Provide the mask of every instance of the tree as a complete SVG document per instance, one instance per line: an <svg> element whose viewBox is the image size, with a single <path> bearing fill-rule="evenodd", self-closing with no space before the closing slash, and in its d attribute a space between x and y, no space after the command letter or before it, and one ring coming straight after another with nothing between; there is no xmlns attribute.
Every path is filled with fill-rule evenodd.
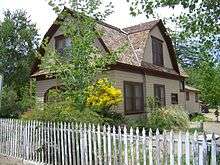
<svg viewBox="0 0 220 165"><path fill-rule="evenodd" d="M2 100L1 117L17 117L19 113L16 112L22 109L18 104L26 102L24 96L27 97L27 92L30 80L30 71L34 56L38 43L38 35L36 26L30 20L26 12L21 10L17 10L12 12L7 9L4 13L3 19L0 23L0 74L2 74L4 78L4 83L3 81L4 88L4 92ZM13 108L8 107L13 106L16 111L12 111ZM8 108L12 109L9 112ZM7 105L3 103L9 103Z"/></svg>
<svg viewBox="0 0 220 165"><path fill-rule="evenodd" d="M61 53L46 44L45 48L45 55L42 59L42 63L41 68L45 70L55 77L60 80L65 90L64 95L74 104L75 108L82 111L86 108L86 101L88 96L88 92L86 91L90 85L94 84L97 80L97 76L103 73L107 68L108 70L108 65L115 63L117 59L119 50L116 52L106 53L101 50L94 44L98 37L99 37L103 34L98 29L96 20L101 20L105 19L108 14L111 13L111 2L107 7L102 14L99 10L99 6L101 5L101 0L93 0L89 1L85 0L80 1L70 0L69 2L70 10L65 8L63 11L63 5L56 4L54 0L49 3L55 10L58 14L61 21L57 22L60 26L61 30L64 34L65 37L70 39L70 43L68 47Z"/></svg>

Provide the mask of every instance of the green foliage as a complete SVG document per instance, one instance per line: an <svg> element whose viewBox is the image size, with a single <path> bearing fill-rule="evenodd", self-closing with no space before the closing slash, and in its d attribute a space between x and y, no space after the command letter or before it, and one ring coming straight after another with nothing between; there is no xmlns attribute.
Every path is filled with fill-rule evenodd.
<svg viewBox="0 0 220 165"><path fill-rule="evenodd" d="M190 116L190 121L195 122L203 122L207 121L208 118L206 117L202 114L195 114Z"/></svg>
<svg viewBox="0 0 220 165"><path fill-rule="evenodd" d="M18 118L21 114L29 109L30 111L31 107L33 107L35 103L35 99L29 95L29 89L27 88L23 88L21 89L22 93L22 97L18 97L16 90L13 89L13 88L6 86L4 86L2 94L1 103L1 107L0 116L3 118Z"/></svg>
<svg viewBox="0 0 220 165"><path fill-rule="evenodd" d="M173 129L174 130L184 130L188 129L189 125L189 120L188 116L184 111L184 110L179 107L169 106L171 107L167 107L161 108L149 114L147 120L148 118L147 125L148 127L153 129L154 130L158 128L160 129L158 130L162 130L164 129L169 130Z"/></svg>
<svg viewBox="0 0 220 165"><path fill-rule="evenodd" d="M42 59L42 63L41 68L46 71L53 74L56 78L60 80L65 90L65 97L69 97L76 109L83 110L86 108L87 97L87 90L90 85L95 83L98 75L103 73L107 69L109 65L115 63L118 57L118 52L105 53L101 50L94 44L97 38L101 36L101 32L97 29L97 24L94 18L87 16L92 14L97 20L103 19L110 13L109 9L105 10L104 13L97 12L100 5L100 0L84 1L84 0L77 3L76 4L74 0L70 0L69 3L71 7L71 10L76 11L73 16L69 14L68 9L66 9L60 14L59 12L59 17L67 21L58 22L59 25L61 25L61 29L65 36L69 38L71 41L70 45L64 51L62 55L53 48L45 45L45 55ZM50 5L55 9L60 12L62 7L56 4L55 1L50 1ZM112 6L110 5L108 8Z"/></svg>
<svg viewBox="0 0 220 165"><path fill-rule="evenodd" d="M4 84L13 85L18 92L19 88L24 86L29 83L29 79L31 67L33 60L34 54L37 47L38 41L38 37L36 25L31 22L26 12L21 10L17 10L13 12L8 10L4 12L3 19L0 23L0 72L4 77Z"/></svg>
<svg viewBox="0 0 220 165"><path fill-rule="evenodd" d="M100 124L104 123L104 119L96 113L92 111L87 109L83 111L75 110L71 104L69 104L66 102L55 102L52 104L48 104L44 105L43 109L38 109L28 112L24 113L22 117L23 119L44 121L61 122L69 122L88 123Z"/></svg>
<svg viewBox="0 0 220 165"><path fill-rule="evenodd" d="M2 95L0 117L17 117L23 112L30 108L34 101L29 89L31 65L32 65L34 54L38 44L38 38L37 29L35 25L30 20L26 12L21 10L17 10L13 12L6 10L3 14L3 18L0 22L0 74L3 75L3 84L4 86Z"/></svg>

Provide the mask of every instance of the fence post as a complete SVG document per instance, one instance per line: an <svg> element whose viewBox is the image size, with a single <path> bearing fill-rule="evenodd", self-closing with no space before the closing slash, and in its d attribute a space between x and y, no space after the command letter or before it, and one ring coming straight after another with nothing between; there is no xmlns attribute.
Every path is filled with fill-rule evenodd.
<svg viewBox="0 0 220 165"><path fill-rule="evenodd" d="M217 165L216 158L216 146L215 135L213 132L212 136L211 145L211 164L213 165Z"/></svg>
<svg viewBox="0 0 220 165"><path fill-rule="evenodd" d="M167 141L166 134L166 130L164 130L163 133L163 164L166 165L167 165L167 158L168 160L167 155L167 150L168 152L167 147Z"/></svg>

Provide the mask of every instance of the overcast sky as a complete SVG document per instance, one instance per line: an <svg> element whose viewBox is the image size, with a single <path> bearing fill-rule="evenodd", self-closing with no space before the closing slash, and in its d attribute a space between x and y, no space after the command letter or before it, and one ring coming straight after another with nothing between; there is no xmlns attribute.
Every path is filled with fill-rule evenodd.
<svg viewBox="0 0 220 165"><path fill-rule="evenodd" d="M40 35L43 36L44 34L52 24L56 17L56 15L52 9L47 3L47 0L0 0L0 18L2 18L2 12L6 9L25 9L30 16L33 22L37 24L37 27L39 30ZM105 21L108 23L121 28L124 27L148 21L155 19L156 18L145 19L147 18L143 15L137 16L138 17L133 17L129 15L129 7L125 0L110 0L113 2L114 8L114 13ZM168 8L158 9L158 14L160 18L162 18L170 16L175 12L175 14L179 14L182 11L181 8L177 8L174 10ZM109 0L105 0L103 1L107 1Z"/></svg>

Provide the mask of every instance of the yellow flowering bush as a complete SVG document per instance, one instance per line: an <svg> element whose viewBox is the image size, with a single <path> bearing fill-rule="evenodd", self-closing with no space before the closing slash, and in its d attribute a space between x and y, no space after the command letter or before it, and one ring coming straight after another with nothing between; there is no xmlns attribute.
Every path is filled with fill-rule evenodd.
<svg viewBox="0 0 220 165"><path fill-rule="evenodd" d="M116 106L120 103L122 102L122 94L120 89L113 87L113 85L109 82L107 78L106 78L98 80L94 85L88 87L87 93L88 91L87 106L90 107L94 107L101 110L102 109L109 109L114 106Z"/></svg>

